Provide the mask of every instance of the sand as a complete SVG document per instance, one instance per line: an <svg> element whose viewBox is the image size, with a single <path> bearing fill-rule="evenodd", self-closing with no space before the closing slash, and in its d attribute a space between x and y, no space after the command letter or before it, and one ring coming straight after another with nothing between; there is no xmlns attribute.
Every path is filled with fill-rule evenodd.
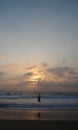
<svg viewBox="0 0 78 130"><path fill-rule="evenodd" d="M32 110L34 109L28 109L30 110L26 109L28 110L24 109L23 110L15 109L11 110L13 109L0 109L0 119L9 120L9 119L12 120L54 120L52 121L57 120L57 121L60 120L58 121L63 120L67 120L71 121L69 120L74 121L74 120L77 121L78 119L78 110L42 110L36 109Z"/></svg>
<svg viewBox="0 0 78 130"><path fill-rule="evenodd" d="M12 110L0 109L0 129L11 129L13 126L13 129L16 129L21 128L22 130L27 128L28 130L31 129L35 130L40 129L47 130L52 129L50 130L58 129L62 129L64 130L69 129L69 130L73 128L73 129L77 128L78 130L78 110Z"/></svg>

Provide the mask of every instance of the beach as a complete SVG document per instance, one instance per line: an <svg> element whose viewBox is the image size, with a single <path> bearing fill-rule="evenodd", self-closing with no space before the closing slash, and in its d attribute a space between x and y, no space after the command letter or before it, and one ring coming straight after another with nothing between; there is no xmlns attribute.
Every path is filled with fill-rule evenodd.
<svg viewBox="0 0 78 130"><path fill-rule="evenodd" d="M51 110L37 109L24 109L18 110L20 109L0 109L0 120L50 120L55 121L53 120L58 121L63 120L65 121L69 121L67 120L72 121L78 121L78 110Z"/></svg>
<svg viewBox="0 0 78 130"><path fill-rule="evenodd" d="M56 129L60 128L61 129L65 129L70 128L68 129L74 128L78 128L78 110L11 110L13 109L9 110L6 110L0 109L0 128L11 128L13 127L14 129L18 128L25 129L23 128L34 129L47 129L45 130L50 129Z"/></svg>
<svg viewBox="0 0 78 130"><path fill-rule="evenodd" d="M52 129L50 130L58 129L67 130L67 127L69 130L73 128L73 129L78 128L78 96L76 95L62 95L58 94L52 95L46 94L48 95L41 95L41 102L38 102L37 99L36 95L19 93L9 92L9 94L6 93L8 92L0 92L0 129L9 129L11 130L11 128L16 129L28 129L26 130L32 129L34 130L41 129L39 130L43 129L47 130Z"/></svg>

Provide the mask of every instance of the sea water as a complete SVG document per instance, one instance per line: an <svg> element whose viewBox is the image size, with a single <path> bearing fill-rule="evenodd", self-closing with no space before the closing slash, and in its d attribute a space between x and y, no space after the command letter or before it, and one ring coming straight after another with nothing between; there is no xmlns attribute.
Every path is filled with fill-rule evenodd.
<svg viewBox="0 0 78 130"><path fill-rule="evenodd" d="M38 94L31 93L19 92L2 92L1 90L0 95L0 108L3 109L58 109L56 110L61 109L61 110L64 109L71 109L75 110L78 109L78 95L74 95L70 94L68 95L57 93L59 94L55 93L57 94L51 94L47 93L49 94L44 93L46 94L41 94L41 100L42 101L38 102Z"/></svg>

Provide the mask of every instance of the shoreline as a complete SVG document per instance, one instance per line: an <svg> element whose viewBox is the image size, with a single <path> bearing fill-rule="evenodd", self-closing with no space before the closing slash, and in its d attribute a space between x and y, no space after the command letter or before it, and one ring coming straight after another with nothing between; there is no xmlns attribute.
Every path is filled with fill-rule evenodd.
<svg viewBox="0 0 78 130"><path fill-rule="evenodd" d="M0 129L6 129L11 130L13 126L13 129L26 129L30 130L32 129L37 130L35 129L45 130L43 129L47 130L52 129L50 130L54 129L53 130L57 129L58 130L58 129L63 130L69 129L69 130L73 128L74 129L78 128L78 110L19 110L9 109L11 110L4 109L6 110L0 109Z"/></svg>
<svg viewBox="0 0 78 130"><path fill-rule="evenodd" d="M0 109L0 120L36 120L51 121L78 121L78 110L52 110L46 109L48 110L40 109Z"/></svg>

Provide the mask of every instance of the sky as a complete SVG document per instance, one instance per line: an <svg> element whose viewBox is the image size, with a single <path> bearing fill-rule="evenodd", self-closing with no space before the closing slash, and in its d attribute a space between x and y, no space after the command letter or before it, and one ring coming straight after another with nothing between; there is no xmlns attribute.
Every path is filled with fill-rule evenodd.
<svg viewBox="0 0 78 130"><path fill-rule="evenodd" d="M61 92L59 91L66 92L78 92L78 0L0 0L0 90L15 90L22 91L20 90L29 91L48 91Z"/></svg>

